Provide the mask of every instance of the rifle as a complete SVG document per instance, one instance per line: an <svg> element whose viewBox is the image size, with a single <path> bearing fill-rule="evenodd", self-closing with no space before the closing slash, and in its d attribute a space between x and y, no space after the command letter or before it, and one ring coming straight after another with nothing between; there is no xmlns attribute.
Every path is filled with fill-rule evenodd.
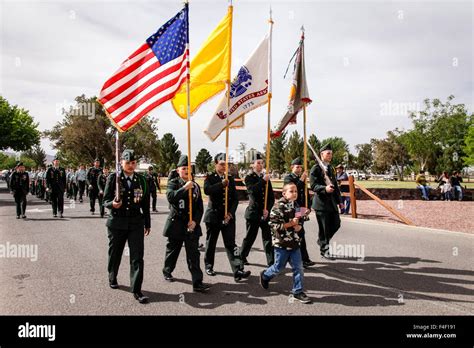
<svg viewBox="0 0 474 348"><path fill-rule="evenodd" d="M321 160L314 149L309 142L308 140L307 143L307 144L310 149L315 157L316 160L319 166L322 170L324 177L324 178L326 185L330 185L330 186L334 187L334 186L327 174L326 168L325 167Z"/></svg>

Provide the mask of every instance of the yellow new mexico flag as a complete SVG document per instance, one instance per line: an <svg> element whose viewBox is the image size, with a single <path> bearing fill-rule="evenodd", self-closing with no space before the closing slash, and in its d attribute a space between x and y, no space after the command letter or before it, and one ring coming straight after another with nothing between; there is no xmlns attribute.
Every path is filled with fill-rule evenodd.
<svg viewBox="0 0 474 348"><path fill-rule="evenodd" d="M201 104L226 88L226 81L230 80L231 47L232 27L232 6L229 6L227 15L221 21L204 43L199 51L191 62L190 69L190 111L191 115L198 109ZM172 104L175 111L181 118L186 118L187 103L186 84L183 84L172 100Z"/></svg>

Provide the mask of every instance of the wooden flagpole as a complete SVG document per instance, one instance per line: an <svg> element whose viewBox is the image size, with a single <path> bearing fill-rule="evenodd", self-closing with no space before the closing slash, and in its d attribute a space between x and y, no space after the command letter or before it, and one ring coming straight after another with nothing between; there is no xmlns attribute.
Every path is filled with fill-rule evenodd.
<svg viewBox="0 0 474 348"><path fill-rule="evenodd" d="M303 117L304 149L304 171L307 172L308 170L308 164L307 145L307 129L306 125L307 121L306 110L306 103L304 103L303 106ZM305 175L304 185L305 203L305 208L309 209L308 208L308 193L307 182L307 178ZM303 25L301 28L302 34L301 38L303 42L304 42L304 29ZM302 55L304 54L304 43L303 43L301 47L303 51L299 53Z"/></svg>
<svg viewBox="0 0 474 348"><path fill-rule="evenodd" d="M270 135L271 113L271 101L272 97L271 82L272 64L271 66L272 58L271 54L272 52L272 25L273 27L272 11L270 7L270 15L269 22L270 26L269 33L269 41L268 64L268 76L269 80L268 86L267 121L267 133L266 156L266 173L269 174L270 170ZM268 195L269 183L267 180L265 187L264 206L264 210L267 210L267 201Z"/></svg>
<svg viewBox="0 0 474 348"><path fill-rule="evenodd" d="M226 104L227 106L226 129L226 136L225 145L226 149L225 162L225 180L229 181L228 180L229 164L228 162L229 158L229 121L230 113L229 115L230 105L230 90L231 66L232 44L232 28L233 12L232 14L233 9L232 0L230 0L230 4L229 7L231 12L230 27L230 34L229 43L230 47L229 49L230 55L229 53L228 75L227 73L228 79L226 82L227 88L227 100ZM225 189L225 213L224 217L226 217L228 213L228 184Z"/></svg>
<svg viewBox="0 0 474 348"><path fill-rule="evenodd" d="M188 19L187 28L187 38L186 49L188 52L186 60L187 60L187 69L186 67L187 73L186 85L187 103L187 141L188 163L188 181L192 180L191 154L191 124L190 119L191 115L190 108L190 65L189 42L189 21ZM191 222L193 217L192 200L193 202L193 188L188 190L189 204L189 222ZM185 0L185 6L189 6L188 0Z"/></svg>

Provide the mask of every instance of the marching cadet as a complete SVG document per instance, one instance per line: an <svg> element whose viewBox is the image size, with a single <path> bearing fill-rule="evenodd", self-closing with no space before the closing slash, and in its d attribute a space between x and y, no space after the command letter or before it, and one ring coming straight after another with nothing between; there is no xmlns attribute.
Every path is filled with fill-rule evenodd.
<svg viewBox="0 0 474 348"><path fill-rule="evenodd" d="M301 211L302 207L305 211L300 218L300 224L302 227L301 231L298 234L300 238L300 249L304 268L307 268L316 264L316 263L310 260L307 249L305 238L304 221L309 220L308 217L312 209L307 209L306 200L306 196L308 193L305 183L306 178L308 173L305 171L303 171L303 161L299 157L294 159L291 163L291 173L284 178L284 185L291 183L293 183L296 185L298 194L296 202L298 207ZM309 203L309 196L308 201Z"/></svg>
<svg viewBox="0 0 474 348"><path fill-rule="evenodd" d="M152 198L152 210L153 212L157 212L156 206L157 202L157 190L159 187L158 176L153 170L153 166L149 166L148 171L146 175L147 183L150 190L150 194Z"/></svg>
<svg viewBox="0 0 474 348"><path fill-rule="evenodd" d="M30 186L30 191L31 195L34 195L36 190L36 179L38 172L34 169L31 170L30 181L31 179Z"/></svg>
<svg viewBox="0 0 474 348"><path fill-rule="evenodd" d="M310 172L310 186L314 194L312 207L315 211L319 229L318 245L320 246L320 251L322 258L329 260L334 260L329 251L329 242L340 226L341 222L339 214L338 205L342 210L343 205L340 192L337 183L334 169L330 164L332 157L332 148L329 143L320 148L320 154L323 168L317 163L312 168ZM326 174L329 180L324 179Z"/></svg>
<svg viewBox="0 0 474 348"><path fill-rule="evenodd" d="M59 166L59 159L56 157L53 161L53 166L49 168L46 174L46 178L47 190L50 194L53 212L53 217L57 217L58 210L61 218L63 218L64 200L64 194L66 187L66 174L65 169Z"/></svg>
<svg viewBox="0 0 474 348"><path fill-rule="evenodd" d="M90 168L87 173L87 181L90 203L90 211L93 216L95 212L95 202L98 197L99 193L99 189L97 185L99 175L102 173L102 169L100 167L100 161L97 157L94 162L94 166ZM99 206L101 203L100 198L99 200Z"/></svg>
<svg viewBox="0 0 474 348"><path fill-rule="evenodd" d="M16 167L10 178L10 190L14 197L16 205L16 211L17 219L26 218L27 195L29 191L29 186L30 186L28 173L25 171L25 167L22 162L18 162Z"/></svg>
<svg viewBox="0 0 474 348"><path fill-rule="evenodd" d="M113 173L108 176L104 192L104 200L103 205L110 210L106 225L108 229L109 248L108 255L108 263L109 285L112 289L119 289L117 277L125 244L128 242L130 254L130 279L131 289L135 299L140 303L147 303L149 298L142 294L141 289L143 280L144 260L144 236L148 236L151 230L150 206L145 177L135 171L137 164L133 150L127 149L122 152L121 161L122 171L118 173ZM116 197L116 182L118 176L119 182L119 201Z"/></svg>
<svg viewBox="0 0 474 348"><path fill-rule="evenodd" d="M44 199L45 187L44 182L44 178L45 172L44 168L41 168L37 176L36 181L37 190L36 193L37 198L42 199Z"/></svg>
<svg viewBox="0 0 474 348"><path fill-rule="evenodd" d="M87 173L84 165L80 165L80 166L76 173L76 182L78 187L79 193L79 202L82 203L83 201L83 197L85 190L85 186L87 177Z"/></svg>
<svg viewBox="0 0 474 348"><path fill-rule="evenodd" d="M107 179L109 175L109 170L107 167L103 167L103 172L99 175L97 184L99 191L98 195L100 212L100 216L104 218L105 212L105 208L103 204L103 200Z"/></svg>
<svg viewBox="0 0 474 348"><path fill-rule="evenodd" d="M235 220L238 203L238 196L234 179L230 174L227 181L225 178L226 158L226 153L218 153L214 159L216 172L208 174L204 182L204 193L209 196L209 202L204 217L204 221L206 225L207 233L206 239L205 262L206 273L211 276L215 276L214 265L216 244L221 231L222 233L224 244L229 262L234 276L234 280L237 281L250 276L251 272L242 270L244 269L235 240L236 224ZM228 211L225 216L225 188L228 187L228 199L227 197Z"/></svg>
<svg viewBox="0 0 474 348"><path fill-rule="evenodd" d="M245 177L244 181L249 195L249 204L245 212L246 224L247 232L241 247L241 257L244 264L248 264L247 257L257 236L259 227L262 231L262 237L263 245L266 256L268 267L274 263L274 256L272 242L271 232L269 224L269 212L272 208L274 204L274 195L269 174L263 174L263 158L261 154L257 152L253 165L253 171ZM264 210L265 192L265 186L268 181L268 187L267 206Z"/></svg>
<svg viewBox="0 0 474 348"><path fill-rule="evenodd" d="M44 175L44 179L43 179L45 190L45 201L51 204L51 192L48 188L47 181L47 172L48 172L51 167L52 169L52 164L49 164L47 167L47 169Z"/></svg>
<svg viewBox="0 0 474 348"><path fill-rule="evenodd" d="M203 202L199 185L191 180L191 173L188 173L188 157L184 155L180 157L177 167L177 172L178 176L170 180L167 185L167 199L170 205L170 212L164 228L163 235L168 238L163 272L165 280L172 282L174 280L172 273L175 268L178 257L184 242L188 267L192 276L193 291L198 292L205 292L211 287L207 284L203 283L203 273L200 267L199 237L202 235L200 224L203 213ZM192 190L192 220L189 222L189 194L188 190Z"/></svg>

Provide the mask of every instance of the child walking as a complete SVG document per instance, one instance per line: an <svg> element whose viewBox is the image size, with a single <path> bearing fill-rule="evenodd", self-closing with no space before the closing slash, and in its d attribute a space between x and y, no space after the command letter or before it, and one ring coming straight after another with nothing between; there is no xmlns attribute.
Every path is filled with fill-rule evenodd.
<svg viewBox="0 0 474 348"><path fill-rule="evenodd" d="M303 274L302 259L300 249L301 238L298 234L301 230L300 220L303 220L307 215L302 213L296 202L297 196L297 186L293 183L289 183L283 186L282 194L283 196L273 208L270 214L270 222L272 237L272 242L274 249L275 260L274 264L260 273L260 284L264 289L268 289L270 280L279 274L285 267L289 261L293 272L293 284L292 293L289 297L306 304L311 303L311 299L303 292Z"/></svg>

